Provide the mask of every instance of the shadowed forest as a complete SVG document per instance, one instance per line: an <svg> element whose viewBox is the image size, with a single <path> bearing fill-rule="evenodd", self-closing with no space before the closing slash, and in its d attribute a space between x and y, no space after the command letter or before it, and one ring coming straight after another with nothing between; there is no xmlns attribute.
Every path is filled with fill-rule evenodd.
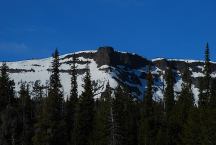
<svg viewBox="0 0 216 145"><path fill-rule="evenodd" d="M53 54L51 73L48 86L43 86L40 81L36 81L32 90L29 88L28 84L23 82L20 86L19 92L15 93L15 85L14 81L10 79L9 69L6 63L3 63L0 70L0 145L216 145L216 79L211 77L211 72L210 52L208 44L204 53L205 64L203 72L204 76L199 81L199 99L196 103L191 88L192 83L190 70L188 66L185 66L185 70L182 76L183 81L182 90L177 96L174 90L174 86L175 78L173 74L173 69L171 66L167 68L166 73L164 97L159 101L155 101L153 95L154 91L153 87L154 83L154 79L151 73L151 65L149 65L149 71L146 77L147 83L145 94L142 100L132 94L126 86L122 85L114 89L107 84L106 91L102 93L101 97L96 99L91 79L91 74L88 68L88 63L86 66L85 76L83 80L83 88L84 90L79 97L78 92L76 65L76 58L74 54L70 69L71 81L70 97L65 97L64 95L60 78L59 64L59 53L57 48Z"/></svg>

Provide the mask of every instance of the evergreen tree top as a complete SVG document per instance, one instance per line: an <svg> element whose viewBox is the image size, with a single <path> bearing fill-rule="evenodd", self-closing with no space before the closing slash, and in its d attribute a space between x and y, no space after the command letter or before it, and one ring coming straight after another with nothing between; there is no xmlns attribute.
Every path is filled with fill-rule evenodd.
<svg viewBox="0 0 216 145"><path fill-rule="evenodd" d="M59 69L60 65L59 58L59 53L57 49L56 49L54 53L53 54L53 58L51 72L52 73L50 77L50 83L49 94L51 94L57 96L62 96L62 89L61 91L62 85L60 81L60 73Z"/></svg>
<svg viewBox="0 0 216 145"><path fill-rule="evenodd" d="M3 64L2 62L1 71L1 75L0 75L2 78L6 77L4 78L9 78L9 76L8 72L9 68L5 62Z"/></svg>
<svg viewBox="0 0 216 145"><path fill-rule="evenodd" d="M75 53L73 53L72 58L72 62L74 65L77 61L77 58Z"/></svg>
<svg viewBox="0 0 216 145"><path fill-rule="evenodd" d="M52 56L54 57L52 58L55 58L59 57L59 53L58 48L56 48Z"/></svg>
<svg viewBox="0 0 216 145"><path fill-rule="evenodd" d="M207 42L205 50L205 61L208 62L210 61L210 56L209 52L210 54L209 49L209 44Z"/></svg>
<svg viewBox="0 0 216 145"><path fill-rule="evenodd" d="M84 81L84 82L83 86L84 90L82 93L83 98L85 96L92 98L91 97L93 98L94 95L93 90L92 84L90 71L89 66L89 65L87 62L86 69L87 70L83 81Z"/></svg>
<svg viewBox="0 0 216 145"><path fill-rule="evenodd" d="M9 69L6 63L3 63L0 69L1 69L0 72L0 111L2 107L6 106L11 103L13 103L15 99L14 98L14 88L15 84L13 80L10 80L9 75L8 69L9 71Z"/></svg>
<svg viewBox="0 0 216 145"><path fill-rule="evenodd" d="M188 63L187 62L184 70L184 71L182 75L182 80L185 82L181 85L186 86L184 85L191 87L192 83L191 74L193 73L190 72Z"/></svg>
<svg viewBox="0 0 216 145"><path fill-rule="evenodd" d="M77 76L77 69L76 62L77 60L75 55L74 53L72 57L71 72L70 70L71 78L71 89L70 96L70 100L72 100L76 101L78 98L78 91Z"/></svg>
<svg viewBox="0 0 216 145"><path fill-rule="evenodd" d="M209 49L209 45L207 41L206 48Z"/></svg>

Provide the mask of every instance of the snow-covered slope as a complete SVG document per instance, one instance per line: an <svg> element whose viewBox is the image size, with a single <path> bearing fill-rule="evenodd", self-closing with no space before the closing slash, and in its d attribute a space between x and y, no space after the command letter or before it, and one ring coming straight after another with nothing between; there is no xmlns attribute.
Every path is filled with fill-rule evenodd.
<svg viewBox="0 0 216 145"><path fill-rule="evenodd" d="M11 73L10 74L11 80L12 78L15 82L16 86L15 90L18 91L20 86L21 82L26 82L30 84L30 86L34 86L33 85L36 80L41 80L42 84L45 85L48 83L50 75L50 71L52 58L50 57L51 58L21 61L15 62L6 62L9 67ZM98 84L99 85L93 87L97 88L96 94L99 94L105 90L105 85L106 87L107 81L114 89L116 87L118 83L112 78L112 73L108 71L104 71L110 66L104 65L98 68L96 63L93 59L81 57L77 58L79 62L85 62L89 61L89 68L91 73L91 77L94 82L94 84ZM60 62L61 64L60 69L61 71L60 76L65 96L66 98L69 94L70 88L70 77L71 77L69 73L70 68L70 64L67 64L67 62L71 61L72 58L64 58L67 56L72 54L66 54L68 55L64 55L60 56ZM79 74L77 79L78 83L78 92L80 95L83 89L82 86L84 74L82 73L83 74ZM78 70L82 70L86 69L86 63L82 64L77 64L77 68ZM80 52L75 53L77 54L90 53L95 53L95 51L85 51ZM98 97L99 95L95 96Z"/></svg>
<svg viewBox="0 0 216 145"><path fill-rule="evenodd" d="M172 66L175 73L176 78L175 89L176 93L180 92L181 88L182 80L181 75L183 72L185 64L188 63L192 74L193 80L193 91L196 99L198 95L197 82L197 78L203 76L202 72L203 68L203 61L187 60L180 60L172 59L168 60L161 58L156 59L152 60L148 60L142 57L135 54L126 53L122 53L114 50L110 47L103 47L95 51L83 51L75 53L78 60L77 64L78 74L78 93L81 94L83 89L82 86L83 82L83 78L86 71L86 65L89 61L89 65L91 76L96 93L96 97L100 97L100 95L106 88L108 81L112 88L116 88L119 84L123 84L128 86L135 96L142 98L144 94L146 86L146 76L149 64L153 65L151 70L154 77L154 91L155 89L154 99L158 100L162 98L165 84L164 78L165 70L168 64ZM16 85L16 91L19 91L20 82L28 82L32 87L36 80L41 80L42 84L47 85L49 78L52 58L48 57L50 58L29 60L13 62L6 62L10 69L10 77L15 81ZM69 96L70 88L70 76L69 72L72 58L72 54L68 54L60 56L60 61L61 65L60 70L61 81L63 85L63 88L65 97ZM212 76L215 77L216 73L213 73Z"/></svg>

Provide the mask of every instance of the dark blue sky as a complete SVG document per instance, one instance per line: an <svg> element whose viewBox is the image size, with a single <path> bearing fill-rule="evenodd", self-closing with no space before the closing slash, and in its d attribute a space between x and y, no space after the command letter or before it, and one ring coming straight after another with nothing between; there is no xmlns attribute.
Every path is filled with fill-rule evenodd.
<svg viewBox="0 0 216 145"><path fill-rule="evenodd" d="M207 41L209 42L211 49L211 58L216 61L216 0L0 0L0 60L18 60L34 58L41 58L49 56L57 46L62 54L82 50L96 49L100 46L109 45L121 51L135 52L148 58L162 57L171 58L180 58L203 59L203 50Z"/></svg>

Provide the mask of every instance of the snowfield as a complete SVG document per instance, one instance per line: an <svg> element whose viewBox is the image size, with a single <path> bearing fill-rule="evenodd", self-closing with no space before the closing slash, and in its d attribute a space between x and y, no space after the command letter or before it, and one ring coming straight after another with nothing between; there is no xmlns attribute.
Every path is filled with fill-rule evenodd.
<svg viewBox="0 0 216 145"><path fill-rule="evenodd" d="M133 88L137 90L132 93L140 98L142 98L145 92L146 82L145 78L141 77L143 73L147 73L148 69L147 67L136 69L128 69L124 66L120 65L116 67L105 65L99 67L94 59L84 57L80 55L77 59L80 62L89 62L89 67L93 83L98 85L94 85L95 91L96 89L95 96L96 98L100 97L101 93L105 91L108 82L112 88L116 88L119 83L123 83ZM50 56L49 58L28 60L13 62L7 62L7 64L11 70L13 70L10 74L11 80L12 78L15 82L16 85L14 90L18 91L20 86L20 82L28 82L32 87L36 80L41 80L42 84L45 85L49 82L50 72L52 59ZM68 72L70 69L70 63L69 63L72 59L71 57L72 53L60 56L60 61L61 65L60 70L65 70L60 73L61 82L63 86L64 96L68 97L70 90L70 80L71 76ZM155 76L160 76L154 80L154 91L155 89L154 98L156 100L163 98L164 88L165 84L164 77L165 71L157 67L152 67L151 73ZM180 92L181 90L182 81L180 72L177 71L176 83L174 87L176 93ZM80 96L83 90L82 86L83 84L83 78L85 73L80 73L77 78L78 84L78 92ZM203 62L195 60L172 59L166 59L169 61L182 61L190 63L197 62ZM196 101L198 98L199 90L193 84L192 88ZM86 63L77 63L77 69L82 70L86 69ZM204 73L198 72L192 72L192 78L202 77ZM95 53L98 51L81 51L74 54L82 54ZM125 80L121 79L122 73L127 73L129 80ZM139 83L135 83L132 81L132 77L137 77ZM164 58L157 58L150 61L154 62L157 61L164 60ZM203 66L197 66L198 69L204 69ZM212 77L216 77L216 73L212 73Z"/></svg>

